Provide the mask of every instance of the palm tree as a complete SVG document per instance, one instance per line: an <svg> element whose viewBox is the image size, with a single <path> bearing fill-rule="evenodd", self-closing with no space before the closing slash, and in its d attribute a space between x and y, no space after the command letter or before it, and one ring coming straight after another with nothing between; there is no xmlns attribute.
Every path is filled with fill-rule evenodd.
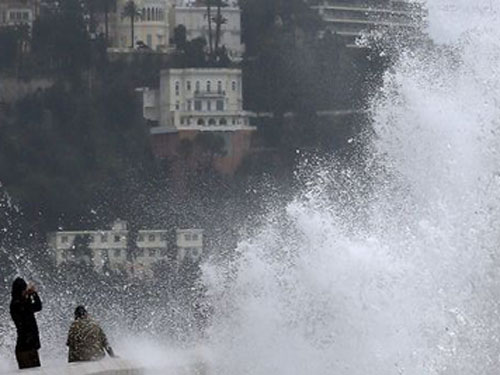
<svg viewBox="0 0 500 375"><path fill-rule="evenodd" d="M130 18L131 24L131 46L130 48L134 49L134 34L135 18L140 16L141 14L139 9L135 3L134 0L128 0L123 9L122 16L124 18Z"/></svg>
<svg viewBox="0 0 500 375"><path fill-rule="evenodd" d="M102 6L103 5L104 16L105 34L106 46L108 46L109 42L109 16L110 8L112 5L116 6L115 2L117 1L115 0L103 0Z"/></svg>
<svg viewBox="0 0 500 375"><path fill-rule="evenodd" d="M221 37L221 26L227 22L227 19L222 16L221 8L227 6L227 3L222 0L216 0L217 9L217 13L213 20L214 21L216 25L215 42L215 52L217 53L219 49L219 45Z"/></svg>
<svg viewBox="0 0 500 375"><path fill-rule="evenodd" d="M213 51L212 32L212 20L211 9L212 1L214 0L205 0L205 1L207 8L208 31L209 51L211 57L213 55Z"/></svg>

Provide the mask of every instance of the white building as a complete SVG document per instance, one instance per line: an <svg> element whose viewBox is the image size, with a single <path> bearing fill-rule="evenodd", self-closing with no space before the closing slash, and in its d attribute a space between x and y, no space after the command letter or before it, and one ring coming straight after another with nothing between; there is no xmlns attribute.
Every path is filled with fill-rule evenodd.
<svg viewBox="0 0 500 375"><path fill-rule="evenodd" d="M34 20L38 17L40 4L39 0L0 0L0 26L13 26L22 24L26 24L32 27Z"/></svg>
<svg viewBox="0 0 500 375"><path fill-rule="evenodd" d="M203 230L199 229L178 229L176 233L177 257L178 261L182 261L186 259L193 261L198 261L202 255L203 249Z"/></svg>
<svg viewBox="0 0 500 375"><path fill-rule="evenodd" d="M75 245L80 241L88 242L88 247L91 253L91 258L84 261L91 261L95 268L99 270L106 266L114 270L120 270L135 274L150 274L153 263L166 258L168 246L168 230L139 230L136 241L137 249L131 258L128 247L129 232L126 221L116 220L110 230L82 231L60 231L49 234L49 246L54 252L57 266L62 263L81 260Z"/></svg>
<svg viewBox="0 0 500 375"><path fill-rule="evenodd" d="M139 14L135 17L134 28L134 48L140 47L141 43L147 46L152 50L159 51L164 51L168 48L170 36L170 23L169 18L172 11L171 0L134 0ZM117 0L115 12L109 15L109 24L111 47L128 50L131 46L131 19L123 16L124 7L128 0ZM104 20L100 19L99 32L104 33Z"/></svg>
<svg viewBox="0 0 500 375"><path fill-rule="evenodd" d="M144 105L144 115L146 119L158 122L159 126L151 129L152 134L158 134L181 130L220 131L254 130L249 121L251 113L243 110L242 85L241 69L211 68L191 68L189 69L173 69L161 71L160 86L159 90L152 91L147 89L143 91Z"/></svg>
<svg viewBox="0 0 500 375"><path fill-rule="evenodd" d="M224 46L228 52L228 56L233 60L241 60L245 49L241 39L241 10L236 3L230 6L221 8L221 14L225 22L221 27L219 47ZM189 6L179 6L175 7L175 24L172 26L184 25L186 29L186 35L188 41L196 38L202 37L206 40L208 46L209 38L208 18L206 6L198 6L193 5ZM212 22L212 38L215 48L215 43L216 27L215 22ZM216 16L217 8L212 6L212 19ZM171 32L173 36L173 28Z"/></svg>
<svg viewBox="0 0 500 375"><path fill-rule="evenodd" d="M389 28L404 29L415 29L419 26L418 22L422 17L422 8L417 3L404 0L389 0L385 1L371 0L319 0L315 1L310 1L313 9L316 9L327 25L327 29L336 34L344 38L348 44L353 45L356 38L360 36L364 31L369 31L375 29L385 29Z"/></svg>

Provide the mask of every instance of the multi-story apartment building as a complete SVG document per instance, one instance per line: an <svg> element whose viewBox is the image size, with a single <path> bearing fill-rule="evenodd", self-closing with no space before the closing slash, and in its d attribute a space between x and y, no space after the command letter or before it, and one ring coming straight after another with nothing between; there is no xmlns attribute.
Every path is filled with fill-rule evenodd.
<svg viewBox="0 0 500 375"><path fill-rule="evenodd" d="M354 41L358 37L365 31L369 31L374 29L395 28L408 30L419 28L419 21L422 17L422 8L415 2L411 2L404 0L385 0L381 1L369 0L311 0L310 3L313 9L317 10L319 14L326 23L328 30L344 38L348 45L354 45Z"/></svg>
<svg viewBox="0 0 500 375"><path fill-rule="evenodd" d="M233 2L229 6L221 8L221 15L224 21L221 27L219 46L224 46L228 52L228 56L233 60L241 60L245 49L241 39L241 10L237 4ZM174 26L183 25L186 29L186 35L188 40L190 40L201 37L205 39L208 43L209 37L208 14L206 6L196 4L192 4L187 6L176 6L174 12ZM212 22L212 38L214 45L216 36L215 28L216 28L215 22ZM216 17L216 8L212 7L212 18Z"/></svg>
<svg viewBox="0 0 500 375"><path fill-rule="evenodd" d="M177 253L178 261L184 260L187 254L191 260L198 260L202 253L202 241L203 231L195 229L178 230L175 235L179 236L189 233L198 234L194 246L186 246L190 243L176 237L176 244L169 243L169 230L139 230L135 239L134 249L130 249L129 237L131 234L125 221L116 220L108 230L58 231L49 234L48 243L50 248L54 253L55 260L57 265L67 262L83 261L90 262L98 272L106 267L115 270L120 270L134 276L151 275L153 266L157 262L161 260L167 260L167 251L172 247ZM90 254L81 254L81 249L77 248L83 243ZM196 252L189 250L196 247Z"/></svg>
<svg viewBox="0 0 500 375"><path fill-rule="evenodd" d="M0 26L13 26L22 24L26 24L32 27L34 20L38 17L40 9L40 0L0 0Z"/></svg>
<svg viewBox="0 0 500 375"><path fill-rule="evenodd" d="M147 119L158 122L158 126L151 129L152 134L158 134L180 130L219 131L254 130L250 123L250 112L243 110L242 89L242 78L240 69L211 68L192 68L188 69L176 69L162 70L159 90L144 90L144 114Z"/></svg>
<svg viewBox="0 0 500 375"><path fill-rule="evenodd" d="M201 257L203 249L203 230L199 229L178 229L176 233L177 257L179 261L183 261L184 259L188 258L194 261L198 260Z"/></svg>

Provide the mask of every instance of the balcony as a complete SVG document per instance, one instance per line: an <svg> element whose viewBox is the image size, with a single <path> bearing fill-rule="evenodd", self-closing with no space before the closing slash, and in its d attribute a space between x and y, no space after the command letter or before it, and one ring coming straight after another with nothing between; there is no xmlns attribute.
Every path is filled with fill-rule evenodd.
<svg viewBox="0 0 500 375"><path fill-rule="evenodd" d="M223 90L208 91L204 90L195 90L194 93L194 97L197 98L223 98L226 96L226 92Z"/></svg>

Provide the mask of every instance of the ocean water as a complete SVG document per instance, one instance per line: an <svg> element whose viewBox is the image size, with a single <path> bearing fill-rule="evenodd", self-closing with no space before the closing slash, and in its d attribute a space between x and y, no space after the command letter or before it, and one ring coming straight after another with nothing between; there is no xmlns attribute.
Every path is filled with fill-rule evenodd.
<svg viewBox="0 0 500 375"><path fill-rule="evenodd" d="M390 47L398 52L398 57L385 75L382 87L373 94L369 107L374 131L352 141L365 145L347 166L334 158L305 166L297 173L307 181L305 190L291 202L276 202L276 206L263 225L241 241L234 261L206 264L204 274L214 312L208 336L208 360L212 374L266 375L273 374L355 375L426 374L480 375L497 374L500 357L500 174L500 3L496 1L430 0L426 5L429 11L426 34L418 43L407 43L395 36Z"/></svg>

